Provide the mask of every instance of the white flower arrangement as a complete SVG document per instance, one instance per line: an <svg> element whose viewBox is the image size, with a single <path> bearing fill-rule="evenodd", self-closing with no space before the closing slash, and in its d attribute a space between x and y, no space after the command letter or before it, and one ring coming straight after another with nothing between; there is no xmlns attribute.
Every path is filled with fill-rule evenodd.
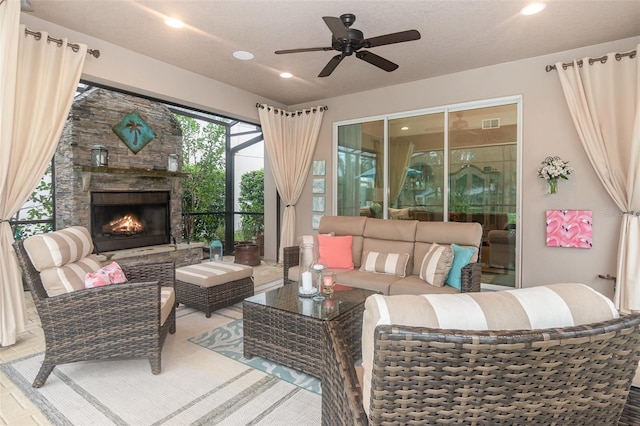
<svg viewBox="0 0 640 426"><path fill-rule="evenodd" d="M537 171L539 177L547 181L552 180L563 179L568 180L568 176L574 171L573 167L569 166L569 161L565 161L557 157L548 157L542 162L542 166L539 167Z"/></svg>

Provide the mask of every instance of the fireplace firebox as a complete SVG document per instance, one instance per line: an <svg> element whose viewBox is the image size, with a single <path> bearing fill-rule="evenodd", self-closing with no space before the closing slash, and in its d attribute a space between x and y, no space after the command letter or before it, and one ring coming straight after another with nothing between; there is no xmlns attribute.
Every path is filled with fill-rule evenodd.
<svg viewBox="0 0 640 426"><path fill-rule="evenodd" d="M164 244L170 243L170 193L163 191L134 191L130 192L91 192L91 232L96 251L101 252Z"/></svg>

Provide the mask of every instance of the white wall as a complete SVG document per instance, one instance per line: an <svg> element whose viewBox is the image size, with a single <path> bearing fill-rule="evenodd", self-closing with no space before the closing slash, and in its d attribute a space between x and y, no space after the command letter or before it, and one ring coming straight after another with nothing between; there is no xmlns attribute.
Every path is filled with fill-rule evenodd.
<svg viewBox="0 0 640 426"><path fill-rule="evenodd" d="M328 171L333 169L332 152L332 128L333 122L471 101L515 95L521 95L523 99L522 195L523 199L521 216L522 232L522 285L526 287L557 282L583 282L611 297L613 293L612 282L597 278L598 274L615 274L615 264L619 228L621 221L618 211L596 176L582 148L568 111L556 72L545 72L545 65L587 57L597 57L610 52L624 52L634 49L640 42L640 36L614 42L448 75L290 107L291 110L316 105L329 106L324 116L319 142L314 159L326 159ZM593 249L550 248L545 246L545 211L549 209L581 209L593 211ZM571 161L576 170L570 180L559 182L559 194L548 195L545 182L537 177L536 170L542 160L552 154ZM297 208L297 235L311 233L311 179L307 178L305 189ZM327 174L327 189L332 187L332 173ZM327 211L332 212L331 197L327 195Z"/></svg>

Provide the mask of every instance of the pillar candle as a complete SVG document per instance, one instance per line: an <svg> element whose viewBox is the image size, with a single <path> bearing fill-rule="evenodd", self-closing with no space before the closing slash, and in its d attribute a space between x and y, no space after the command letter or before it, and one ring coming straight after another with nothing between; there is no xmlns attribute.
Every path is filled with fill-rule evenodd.
<svg viewBox="0 0 640 426"><path fill-rule="evenodd" d="M306 271L302 273L302 286L304 291L307 292L311 292L312 288L312 273L308 271Z"/></svg>

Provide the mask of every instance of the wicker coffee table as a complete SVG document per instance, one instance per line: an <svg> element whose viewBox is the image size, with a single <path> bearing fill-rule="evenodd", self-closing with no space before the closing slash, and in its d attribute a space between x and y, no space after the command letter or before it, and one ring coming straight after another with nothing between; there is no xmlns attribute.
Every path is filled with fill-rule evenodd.
<svg viewBox="0 0 640 426"><path fill-rule="evenodd" d="M320 302L298 296L297 284L288 284L283 287L247 298L243 303L244 358L261 357L319 378L321 377L322 329L325 321L335 321L343 327L353 359L359 359L361 355L361 342L362 320L365 299L377 292L336 285L333 296Z"/></svg>

